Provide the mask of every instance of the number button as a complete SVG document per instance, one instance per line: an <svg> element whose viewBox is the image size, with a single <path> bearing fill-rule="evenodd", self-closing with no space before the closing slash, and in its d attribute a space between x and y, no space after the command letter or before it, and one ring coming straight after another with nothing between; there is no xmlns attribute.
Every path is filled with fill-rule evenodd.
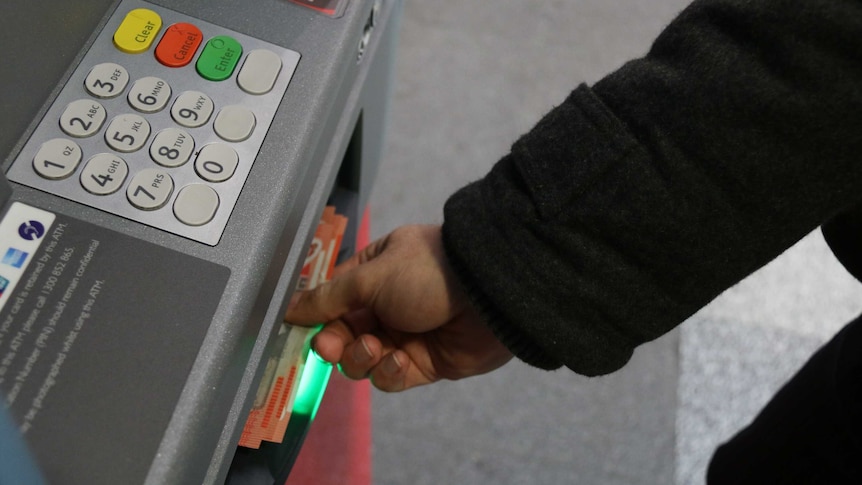
<svg viewBox="0 0 862 485"><path fill-rule="evenodd" d="M150 157L157 163L163 166L170 167L177 167L183 165L189 160L194 149L194 140L186 131L176 128L169 128L159 132L155 137L150 147Z"/></svg>
<svg viewBox="0 0 862 485"><path fill-rule="evenodd" d="M171 89L167 82L157 77L145 77L136 81L130 90L128 97L129 104L136 110L146 113L152 113L162 110L168 102L171 96Z"/></svg>
<svg viewBox="0 0 862 485"><path fill-rule="evenodd" d="M195 163L195 170L201 178L210 182L222 182L229 179L234 173L238 164L239 159L235 150L225 144L217 143L212 143L203 147L197 157Z"/></svg>
<svg viewBox="0 0 862 485"><path fill-rule="evenodd" d="M96 195L107 195L115 192L120 189L127 176L129 171L126 162L121 158L112 154L106 153L102 153L94 156L88 161L81 173L80 183L87 191Z"/></svg>
<svg viewBox="0 0 862 485"><path fill-rule="evenodd" d="M57 180L66 178L72 174L76 169L82 158L82 153L81 149L77 144L70 140L61 138L56 138L43 143L33 159L33 166L36 172L41 176L48 179Z"/></svg>
<svg viewBox="0 0 862 485"><path fill-rule="evenodd" d="M202 184L193 184L182 188L179 192L174 203L174 213L178 220L187 225L192 226L200 226L209 222L214 217L219 205L219 201L218 194L209 186Z"/></svg>
<svg viewBox="0 0 862 485"><path fill-rule="evenodd" d="M107 116L106 110L100 103L90 100L83 99L74 101L68 105L60 118L60 126L63 132L70 136L81 138L88 137L96 133L102 126Z"/></svg>
<svg viewBox="0 0 862 485"><path fill-rule="evenodd" d="M201 92L195 91L187 91L180 95L175 101L171 109L172 118L180 125L190 128L199 127L205 124L211 116L214 110L214 104L211 98Z"/></svg>
<svg viewBox="0 0 862 485"><path fill-rule="evenodd" d="M127 153L139 150L145 143L150 133L151 129L149 124L143 117L133 114L124 114L114 118L109 125L105 133L105 140L110 147L119 152Z"/></svg>
<svg viewBox="0 0 862 485"><path fill-rule="evenodd" d="M173 181L169 174L161 169L153 168L148 168L137 173L132 179L127 190L127 197L131 204L141 210L154 210L163 206L168 200L173 190Z"/></svg>
<svg viewBox="0 0 862 485"><path fill-rule="evenodd" d="M93 67L85 79L85 88L87 92L96 97L103 98L112 98L117 96L122 93L129 81L129 75L126 69L119 65L114 63L102 63Z"/></svg>

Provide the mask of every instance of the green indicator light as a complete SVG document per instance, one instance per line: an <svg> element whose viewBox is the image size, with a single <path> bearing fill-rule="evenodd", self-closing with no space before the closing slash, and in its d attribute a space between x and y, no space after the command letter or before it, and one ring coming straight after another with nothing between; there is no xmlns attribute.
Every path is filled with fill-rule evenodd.
<svg viewBox="0 0 862 485"><path fill-rule="evenodd" d="M332 365L326 362L315 353L310 347L310 340L309 338L306 349L307 355L304 368L301 375L293 408L293 413L308 417L309 421L312 421L316 415L322 399L331 374Z"/></svg>

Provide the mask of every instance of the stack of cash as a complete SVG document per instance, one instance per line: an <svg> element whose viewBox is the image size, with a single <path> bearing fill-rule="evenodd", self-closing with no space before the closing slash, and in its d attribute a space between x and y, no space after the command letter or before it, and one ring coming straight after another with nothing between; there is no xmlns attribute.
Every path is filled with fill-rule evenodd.
<svg viewBox="0 0 862 485"><path fill-rule="evenodd" d="M275 351L267 361L263 377L241 436L239 446L258 449L263 441L278 443L282 442L290 417L309 347L310 340L315 330L311 328L282 325L273 347ZM327 281L331 278L347 223L347 218L336 213L334 206L327 206L320 221L300 275L297 287L298 291L311 289Z"/></svg>

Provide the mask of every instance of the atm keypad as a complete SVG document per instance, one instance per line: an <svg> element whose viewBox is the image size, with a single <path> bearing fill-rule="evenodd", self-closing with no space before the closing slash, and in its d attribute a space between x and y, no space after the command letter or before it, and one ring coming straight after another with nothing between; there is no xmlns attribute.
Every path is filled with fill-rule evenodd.
<svg viewBox="0 0 862 485"><path fill-rule="evenodd" d="M7 174L11 180L210 245L217 244L299 60L299 53L145 2L128 0L122 2L45 115Z"/></svg>

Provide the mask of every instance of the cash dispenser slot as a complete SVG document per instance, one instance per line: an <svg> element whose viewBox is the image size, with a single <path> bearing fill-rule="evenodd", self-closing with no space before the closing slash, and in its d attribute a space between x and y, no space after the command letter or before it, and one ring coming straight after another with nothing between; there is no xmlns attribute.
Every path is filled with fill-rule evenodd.
<svg viewBox="0 0 862 485"><path fill-rule="evenodd" d="M281 443L262 442L259 450L238 446L225 483L229 485L272 484L283 484L287 479L317 413L332 371L332 366L321 359L312 351L306 348L307 356L302 373L297 382L298 389L284 439ZM326 205L335 207L337 213L348 217L348 222L337 258L337 265L355 254L358 228L364 209L360 209L360 191L363 162L363 116L360 112L339 166L333 186L327 198ZM279 352L281 348L273 348L272 352Z"/></svg>
<svg viewBox="0 0 862 485"><path fill-rule="evenodd" d="M326 205L336 206L336 213L346 216L348 220L337 261L342 262L356 252L358 229L368 203L368 197L382 157L385 123L388 107L389 91L392 79L391 63L395 52L395 36L401 3L393 2L383 15L380 2L374 2L362 33L361 54L356 57L358 73L354 83L355 89L348 95L345 110L339 118L342 126L336 129L333 141L341 140L341 147L331 146L321 154L324 158L320 163L325 166L331 151L335 148L337 168L331 169L325 199L318 208L318 217ZM306 369L299 383L299 394L282 443L263 442L259 449L237 447L225 482L229 485L267 484L283 484L287 479L316 414L332 367L309 352ZM389 28L386 32L373 28L387 20L388 16Z"/></svg>
<svg viewBox="0 0 862 485"><path fill-rule="evenodd" d="M363 115L360 113L339 169L334 187L328 198L327 205L335 206L337 213L342 214L348 217L348 223L339 253L339 263L356 251L357 233L365 207L360 207L360 194L362 162L362 141Z"/></svg>

